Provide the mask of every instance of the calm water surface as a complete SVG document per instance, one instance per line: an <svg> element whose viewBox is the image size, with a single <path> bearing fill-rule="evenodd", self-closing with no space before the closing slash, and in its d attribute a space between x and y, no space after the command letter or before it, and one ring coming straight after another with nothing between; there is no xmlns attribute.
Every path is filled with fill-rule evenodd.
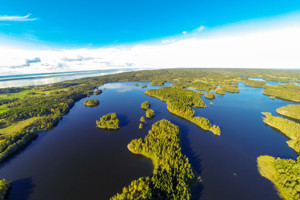
<svg viewBox="0 0 300 200"><path fill-rule="evenodd" d="M263 123L261 112L270 112L276 116L275 109L290 103L280 100L273 100L262 94L262 89L249 87L240 84L241 93L237 94L228 93L224 96L218 95L211 106L206 99L207 108L201 109L195 109L197 115L206 117L214 124L220 125L222 132L220 137L216 137L212 133L203 131L195 125L169 113L166 108L166 103L155 98L144 95L144 90L152 88L159 88L159 86L150 86L149 82L140 82L140 85L147 84L148 88L143 89L139 86L134 86L135 82L120 82L107 84L101 87L103 91L102 95L90 97L100 99L100 105L95 108L84 107L83 103L84 99L76 103L69 113L53 130L43 133L24 150L0 166L0 177L13 181L10 200L29 199L53 199L57 200L70 199L108 199L133 180L143 176L148 176L152 174L153 166L151 161L141 156L131 154L127 149L127 145L132 139L144 137L153 123L164 118L179 126L181 131L181 144L183 153L188 156L193 168L203 178L203 184L193 189L193 199L210 200L222 200L226 199L235 200L280 200L271 182L260 176L257 170L256 162L257 156L264 155L296 159L297 155L286 143L287 139ZM116 111L120 120L121 129L117 131L105 131L97 128L95 122L101 115ZM138 130L139 118L146 113L140 108L140 104L146 100L150 101L152 109L156 111L156 118L149 120L143 130Z"/></svg>

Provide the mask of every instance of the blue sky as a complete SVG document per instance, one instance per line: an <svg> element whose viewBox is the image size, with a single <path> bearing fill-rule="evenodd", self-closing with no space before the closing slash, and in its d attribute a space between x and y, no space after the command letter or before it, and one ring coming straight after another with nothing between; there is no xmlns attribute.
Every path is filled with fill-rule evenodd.
<svg viewBox="0 0 300 200"><path fill-rule="evenodd" d="M190 32L200 26L204 26L209 30L229 24L252 20L262 21L266 18L276 17L293 12L300 11L300 0L249 0L245 1L237 0L188 0L184 1L172 0L86 0L74 0L70 1L62 0L32 0L28 1L20 0L1 1L0 16L27 16L28 21L0 21L0 34L10 40L15 40L37 44L42 44L60 47L87 47L91 46L96 47L131 43L157 39L166 37L179 35L184 31Z"/></svg>
<svg viewBox="0 0 300 200"><path fill-rule="evenodd" d="M34 73L114 69L189 68L288 68L300 69L300 61L299 57L300 47L300 0L222 0L188 0L184 1L172 0L111 0L107 1L95 0L74 0L70 1L56 0L9 0L1 2L0 13L0 69L1 75Z"/></svg>

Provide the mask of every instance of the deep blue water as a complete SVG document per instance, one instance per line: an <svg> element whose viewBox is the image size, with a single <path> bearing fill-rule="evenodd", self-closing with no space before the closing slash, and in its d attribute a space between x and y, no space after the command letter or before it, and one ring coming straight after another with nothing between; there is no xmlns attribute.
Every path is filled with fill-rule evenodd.
<svg viewBox="0 0 300 200"><path fill-rule="evenodd" d="M239 94L226 93L224 96L218 95L211 106L208 100L204 99L207 108L195 109L197 115L208 118L212 123L220 126L222 131L221 136L217 137L210 132L204 131L195 125L168 112L166 103L158 99L146 96L143 91L153 88L159 88L159 86L150 86L150 82L139 82L141 86L134 86L135 82L119 82L106 84L100 87L103 91L102 95L90 97L99 99L100 105L94 108L84 107L83 102L87 98L77 102L71 110L53 130L43 133L24 150L0 166L0 177L13 181L10 200L29 199L62 199L106 199L119 192L134 179L152 174L153 167L150 160L130 153L127 148L127 144L133 139L145 136L153 123L164 118L179 126L181 133L181 145L183 154L187 155L194 169L202 178L203 184L193 188L193 199L210 200L261 200L280 200L271 182L259 175L256 160L259 155L268 155L296 159L297 155L286 143L287 139L263 123L261 112L270 112L276 116L275 109L291 103L277 99L273 100L262 94L262 88L256 88L248 87L241 83L239 87L241 91ZM101 130L96 127L95 122L101 115L116 111L121 123L121 129L117 131L109 131ZM141 103L147 100L151 103L151 108L155 111L156 115L154 119L148 120L143 130L138 130L139 118L146 114L140 107ZM141 89L142 84L147 84L149 88Z"/></svg>

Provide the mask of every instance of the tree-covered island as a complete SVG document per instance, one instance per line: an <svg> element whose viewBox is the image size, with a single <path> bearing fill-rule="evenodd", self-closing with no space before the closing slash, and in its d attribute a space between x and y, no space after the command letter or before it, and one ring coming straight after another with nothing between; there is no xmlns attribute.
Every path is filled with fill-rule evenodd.
<svg viewBox="0 0 300 200"><path fill-rule="evenodd" d="M162 101L166 101L168 111L185 119L194 123L200 127L205 130L209 130L216 135L220 135L221 132L219 126L212 126L208 119L201 117L195 117L195 111L191 108L196 107L207 107L203 101L200 96L195 93L194 91L181 88L177 87L162 87L158 89L152 89L145 91L146 95L155 97L162 100Z"/></svg>
<svg viewBox="0 0 300 200"><path fill-rule="evenodd" d="M205 98L211 100L215 99L216 97L216 95L214 93L208 92L205 94Z"/></svg>
<svg viewBox="0 0 300 200"><path fill-rule="evenodd" d="M146 116L149 120L150 119L155 117L155 111L151 109L147 109L149 110L146 110Z"/></svg>
<svg viewBox="0 0 300 200"><path fill-rule="evenodd" d="M117 129L121 128L119 126L119 119L117 118L117 114L115 113L109 113L109 114L102 116L98 122L98 120L96 121L97 127L104 129Z"/></svg>
<svg viewBox="0 0 300 200"><path fill-rule="evenodd" d="M148 101L146 101L142 103L141 106L142 109L146 110L150 108L150 102Z"/></svg>
<svg viewBox="0 0 300 200"><path fill-rule="evenodd" d="M98 106L100 102L98 101L100 100L94 99L89 99L84 101L84 105L88 107L93 107Z"/></svg>

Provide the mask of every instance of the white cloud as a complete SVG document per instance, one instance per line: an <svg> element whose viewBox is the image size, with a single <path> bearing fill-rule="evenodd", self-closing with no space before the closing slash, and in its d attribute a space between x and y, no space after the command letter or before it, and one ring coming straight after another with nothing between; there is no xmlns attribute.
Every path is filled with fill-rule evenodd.
<svg viewBox="0 0 300 200"><path fill-rule="evenodd" d="M182 34L187 34L188 32L187 31L183 31Z"/></svg>
<svg viewBox="0 0 300 200"><path fill-rule="evenodd" d="M202 32L205 28L205 26L201 26L197 28L193 31L196 32Z"/></svg>
<svg viewBox="0 0 300 200"><path fill-rule="evenodd" d="M30 50L22 48L8 47L0 44L0 69L1 75L10 74L73 71L124 68L141 68L145 69L162 68L206 68L210 67L217 68L293 68L300 69L300 61L299 57L300 47L300 25L278 24L272 27L256 29L248 31L233 29L227 29L223 28L219 31L215 30L213 35L207 33L199 35L189 34L179 37L171 39L166 39L157 43L147 44L149 43L126 46L113 46L108 48L88 49L70 49L42 50ZM19 68L13 67L16 66L26 66Z"/></svg>
<svg viewBox="0 0 300 200"><path fill-rule="evenodd" d="M26 16L14 16L0 15L0 21L34 21L38 19L34 18L30 18L31 14L27 14Z"/></svg>

